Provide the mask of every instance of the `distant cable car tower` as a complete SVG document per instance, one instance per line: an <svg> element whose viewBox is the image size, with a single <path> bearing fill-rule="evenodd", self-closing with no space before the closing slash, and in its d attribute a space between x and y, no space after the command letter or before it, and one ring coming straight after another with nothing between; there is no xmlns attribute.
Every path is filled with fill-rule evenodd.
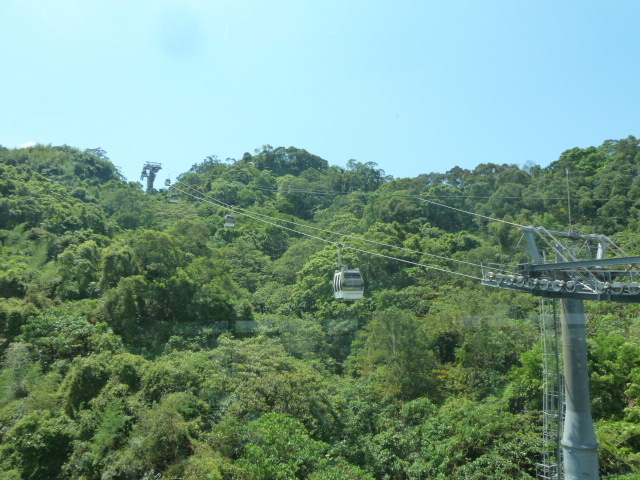
<svg viewBox="0 0 640 480"><path fill-rule="evenodd" d="M640 256L629 257L604 235L582 235L573 227L570 233L549 231L541 227L521 227L533 262L520 264L515 267L483 263L483 284L530 293L541 297L561 299L561 325L563 345L566 414L561 445L565 480L595 480L599 479L598 462L598 445L591 413L587 359L585 300L625 302L640 302L640 275L636 266L640 263ZM619 256L612 258L606 258L608 252L613 252ZM544 245L538 246L537 238L541 239ZM557 479L563 470L558 468ZM555 262L547 261L555 256Z"/></svg>
<svg viewBox="0 0 640 480"><path fill-rule="evenodd" d="M147 186L146 193L153 193L153 185L157 172L162 168L160 163L152 162L146 162L143 167L140 179L142 181L145 177L147 180Z"/></svg>

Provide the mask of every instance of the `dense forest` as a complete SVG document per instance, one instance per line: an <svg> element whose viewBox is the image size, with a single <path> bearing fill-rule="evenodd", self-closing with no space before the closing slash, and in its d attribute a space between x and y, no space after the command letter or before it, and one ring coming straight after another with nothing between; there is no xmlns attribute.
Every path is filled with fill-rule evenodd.
<svg viewBox="0 0 640 480"><path fill-rule="evenodd" d="M532 479L541 456L542 358L537 297L481 286L474 266L482 262L516 263L527 259L518 225L540 225L560 232L575 224L582 232L606 234L633 256L640 252L640 139L607 140L599 147L569 149L547 167L488 164L394 180L372 162L349 161L344 169L302 149L266 146L233 162L209 156L164 187L165 171L159 171L155 192L146 193L139 182L126 182L103 150L52 146L0 150L0 479L206 479L213 480ZM610 479L640 479L640 306L587 302L592 405L600 449L601 476ZM342 262L359 268L366 284L362 301L335 301L331 284L338 263L339 243ZM232 204L236 209L236 227L222 226Z"/></svg>

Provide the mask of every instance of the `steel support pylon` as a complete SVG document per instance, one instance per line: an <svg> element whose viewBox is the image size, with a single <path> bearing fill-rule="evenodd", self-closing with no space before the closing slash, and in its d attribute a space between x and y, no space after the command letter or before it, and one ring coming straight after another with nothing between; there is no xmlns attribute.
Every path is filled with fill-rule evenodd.
<svg viewBox="0 0 640 480"><path fill-rule="evenodd" d="M586 319L583 300L563 298L561 320L565 381L565 400L566 410L562 443L564 471L564 480L599 480L598 453L598 445L591 413L587 357L586 330Z"/></svg>
<svg viewBox="0 0 640 480"><path fill-rule="evenodd" d="M563 345L565 392L565 416L561 446L565 480L599 480L598 447L593 420L591 415L586 336L586 318L584 312L584 300L627 302L640 303L640 256L629 256L605 236L592 234L588 235L581 234L573 227L569 233L549 231L541 227L521 227L529 249L531 262L518 264L514 267L492 264L483 264L483 284L525 292L546 298L556 298L562 301L561 325ZM544 474L549 478L562 476L562 469L553 470L553 462L543 455ZM616 254L611 258L605 258L608 250ZM535 237L539 237L544 241L539 245ZM551 430L545 425L544 429L547 433ZM555 262L549 260L555 256Z"/></svg>

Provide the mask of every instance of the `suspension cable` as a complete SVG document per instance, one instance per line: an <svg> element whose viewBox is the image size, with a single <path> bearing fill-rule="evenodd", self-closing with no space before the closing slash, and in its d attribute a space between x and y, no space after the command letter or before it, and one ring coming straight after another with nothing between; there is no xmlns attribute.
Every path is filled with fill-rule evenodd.
<svg viewBox="0 0 640 480"><path fill-rule="evenodd" d="M475 267L482 268L480 264L475 263L428 253L414 250L407 248L375 241L351 234L345 234L340 232L336 232L309 225L306 225L285 219L275 218L268 215L236 207L234 207L234 211L242 211L270 219L295 225L302 228L306 228L343 237L352 238L380 246L393 248L442 260L450 261ZM187 184L186 187L194 191L198 194L210 199L228 208L231 208L231 206ZM178 183L184 183L179 181Z"/></svg>
<svg viewBox="0 0 640 480"><path fill-rule="evenodd" d="M435 270L450 274L481 281L483 278L452 271L442 268L410 261L375 252L373 252L343 244L342 247L356 251L393 260L429 269ZM258 221L272 225L289 231L334 245L339 245L341 242L336 242L312 235L262 219L240 211L238 213ZM177 191L201 201L205 201L220 206L231 208L231 206L223 202L217 203L206 197L200 197L187 191L175 188Z"/></svg>
<svg viewBox="0 0 640 480"><path fill-rule="evenodd" d="M423 194L419 197L412 195L393 193L362 192L354 191L341 192L339 191L325 191L298 189L286 189L263 187L245 184L237 181L231 183L239 187L276 193L306 193L314 195L325 196L353 195L354 196L385 196L409 198L432 198L442 199L444 197L437 195ZM482 195L447 195L446 198L461 199L490 199L523 200L566 201L567 197L557 197L527 198L520 196L504 196ZM605 202L612 200L612 198L591 198L588 200ZM623 199L629 202L635 202L639 199ZM171 170L169 171L178 175L183 175Z"/></svg>

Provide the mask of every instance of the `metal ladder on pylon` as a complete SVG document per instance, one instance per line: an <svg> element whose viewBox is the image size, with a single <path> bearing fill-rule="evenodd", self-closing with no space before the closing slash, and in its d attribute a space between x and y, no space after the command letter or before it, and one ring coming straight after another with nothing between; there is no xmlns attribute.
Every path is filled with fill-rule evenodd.
<svg viewBox="0 0 640 480"><path fill-rule="evenodd" d="M543 372L543 440L542 461L536 464L536 478L540 480L562 480L564 477L563 473L562 450L561 442L565 407L564 402L564 380L562 360L562 348L560 324L556 306L557 300L543 297L540 301L540 323L542 342Z"/></svg>

